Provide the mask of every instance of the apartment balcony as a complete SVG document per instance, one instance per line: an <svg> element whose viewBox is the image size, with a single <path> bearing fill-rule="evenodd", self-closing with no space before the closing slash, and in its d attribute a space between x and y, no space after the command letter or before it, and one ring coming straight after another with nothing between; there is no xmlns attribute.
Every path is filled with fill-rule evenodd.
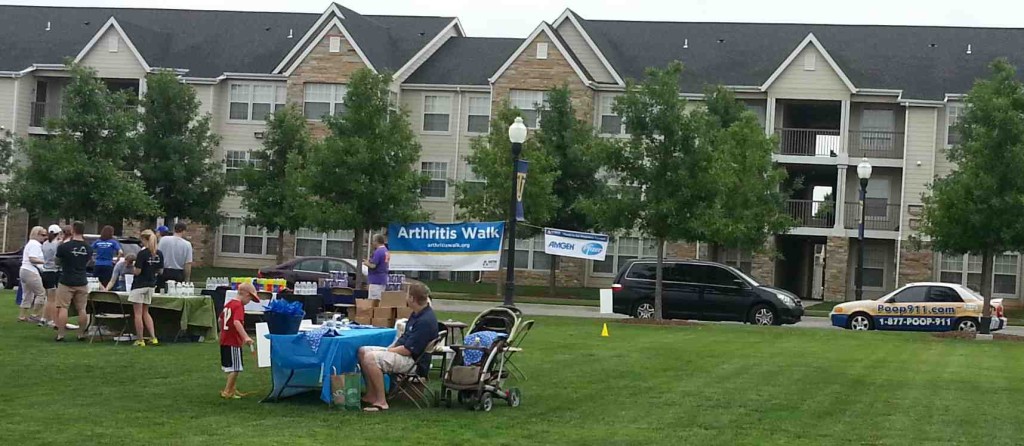
<svg viewBox="0 0 1024 446"><path fill-rule="evenodd" d="M787 213L796 220L796 227L823 228L833 228L835 224L835 203L831 201L799 200L788 200L786 204Z"/></svg>
<svg viewBox="0 0 1024 446"><path fill-rule="evenodd" d="M30 110L30 118L29 127L42 128L46 126L47 120L57 118L61 116L61 102L32 102Z"/></svg>
<svg viewBox="0 0 1024 446"><path fill-rule="evenodd" d="M898 231L900 222L900 203L890 203L886 200L876 200L868 199L865 205L865 212L864 225L866 230ZM844 226L848 229L858 229L860 213L860 204L857 202L846 202L844 212Z"/></svg>
<svg viewBox="0 0 1024 446"><path fill-rule="evenodd" d="M852 159L865 158L902 159L904 155L904 133L893 131L849 131L849 152Z"/></svg>
<svg viewBox="0 0 1024 446"><path fill-rule="evenodd" d="M779 128L778 128L775 133L779 136L779 155L818 157L833 157L840 153L841 147L840 131L828 129Z"/></svg>

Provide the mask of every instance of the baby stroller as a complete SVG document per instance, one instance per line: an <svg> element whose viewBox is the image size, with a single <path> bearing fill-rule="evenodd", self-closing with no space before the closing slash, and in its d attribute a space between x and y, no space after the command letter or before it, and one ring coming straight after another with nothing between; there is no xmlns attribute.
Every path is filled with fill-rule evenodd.
<svg viewBox="0 0 1024 446"><path fill-rule="evenodd" d="M505 389L504 382L509 377L509 371L505 369L510 343L519 328L522 313L514 307L496 307L485 311L476 318L470 327L470 335L479 332L495 332L503 335L495 338L490 346L458 345L449 346L455 354L447 369L442 372L441 392L439 399L449 408L453 407L455 400L471 409L489 411L493 408L494 398L505 400L510 407L518 407L521 401L521 391L516 387ZM479 361L465 366L465 359L468 352L481 352Z"/></svg>

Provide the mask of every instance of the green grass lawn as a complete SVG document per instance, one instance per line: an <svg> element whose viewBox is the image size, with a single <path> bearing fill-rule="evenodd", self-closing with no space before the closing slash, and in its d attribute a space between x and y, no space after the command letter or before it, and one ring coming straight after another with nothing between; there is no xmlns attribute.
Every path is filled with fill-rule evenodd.
<svg viewBox="0 0 1024 446"><path fill-rule="evenodd" d="M139 349L111 344L53 343L51 331L16 322L11 292L0 293L0 373L7 378L0 399L4 444L67 444L90 443L135 444L577 444L778 444L1019 444L1024 432L1019 409L1024 403L1024 344L936 339L925 334L914 334L720 325L656 327L609 323L610 338L599 338L602 320L540 317L519 361L530 381L518 384L523 390L523 405L515 409L497 405L490 414L444 408L419 410L401 402L384 415L329 410L313 396L260 405L257 397L223 402L216 394L223 385L216 344L181 344ZM256 369L247 355L247 370L240 379L241 390L265 392L269 385L269 369ZM472 315L445 315L467 320Z"/></svg>

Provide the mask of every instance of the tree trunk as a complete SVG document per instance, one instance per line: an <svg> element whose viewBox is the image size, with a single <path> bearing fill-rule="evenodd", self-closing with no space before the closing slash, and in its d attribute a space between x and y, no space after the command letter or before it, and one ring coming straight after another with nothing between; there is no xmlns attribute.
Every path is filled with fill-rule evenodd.
<svg viewBox="0 0 1024 446"><path fill-rule="evenodd" d="M556 272L557 268L558 256L550 256L549 281L549 289L548 293L549 297L555 297L556 289Z"/></svg>
<svg viewBox="0 0 1024 446"><path fill-rule="evenodd" d="M994 259L993 254L990 249L985 249L983 253L981 274L982 280L980 292L984 299L982 317L978 329L981 334L990 334L991 312L992 275Z"/></svg>
<svg viewBox="0 0 1024 446"><path fill-rule="evenodd" d="M663 288L663 275L664 253L665 239L659 237L657 251L656 274L655 297L654 301L655 311L654 320L662 320Z"/></svg>
<svg viewBox="0 0 1024 446"><path fill-rule="evenodd" d="M363 241L365 234L363 228L358 228L354 230L353 249L353 255L356 261L356 281L354 289L361 289L366 278L362 271L363 261L365 257L363 250Z"/></svg>
<svg viewBox="0 0 1024 446"><path fill-rule="evenodd" d="M284 237L285 231L282 229L278 230L277 237L277 250L276 259L278 265L284 263Z"/></svg>

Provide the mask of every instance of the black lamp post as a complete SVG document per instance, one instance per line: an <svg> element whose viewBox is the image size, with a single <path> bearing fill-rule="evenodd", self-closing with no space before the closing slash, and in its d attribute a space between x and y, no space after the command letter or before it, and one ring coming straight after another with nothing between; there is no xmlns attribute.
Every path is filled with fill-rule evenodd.
<svg viewBox="0 0 1024 446"><path fill-rule="evenodd" d="M865 157L857 167L857 173L860 180L859 202L860 208L859 212L858 239L857 268L855 274L855 286L856 300L862 300L863 290L864 245L866 189L872 172L872 167Z"/></svg>
<svg viewBox="0 0 1024 446"><path fill-rule="evenodd" d="M503 305L508 306L514 305L515 287L515 266L517 210L518 182L518 164L522 150L522 145L527 135L527 129L521 117L516 117L515 121L509 128L508 133L511 144L512 165L511 172L511 191L507 224L508 240L505 289L503 301Z"/></svg>

